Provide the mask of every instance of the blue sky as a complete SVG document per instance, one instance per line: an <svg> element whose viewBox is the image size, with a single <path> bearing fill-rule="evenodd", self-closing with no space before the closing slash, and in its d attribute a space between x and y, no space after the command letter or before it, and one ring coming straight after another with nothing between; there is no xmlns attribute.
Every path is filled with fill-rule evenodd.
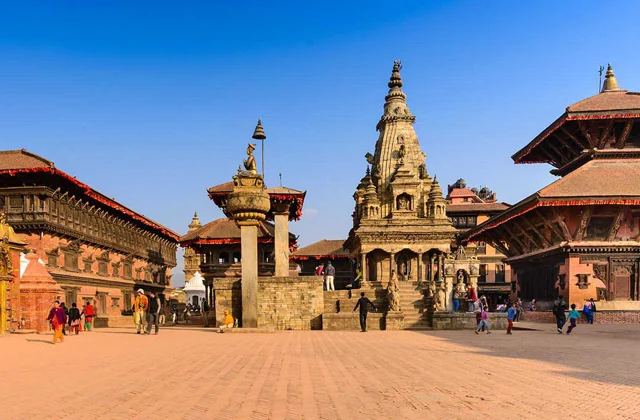
<svg viewBox="0 0 640 420"><path fill-rule="evenodd" d="M205 222L222 215L206 196L206 188L230 180L244 154L258 117L262 118L266 133L266 185L277 186L280 172L286 186L308 191L303 220L290 225L304 246L322 238L345 238L350 228L353 190L366 169L364 154L373 150L393 59L402 59L404 85L430 175L437 175L443 186L463 176L471 187L487 185L504 201L515 203L553 180L547 165L514 165L509 157L560 115L566 106L597 92L599 66L612 62L621 87L640 91L637 18L640 8L638 2L552 1L521 2L479 1L254 2L78 1L36 2L0 1L0 140L1 149L26 148L56 162L56 166L128 206L183 234L195 209ZM174 275L180 281L179 266Z"/></svg>

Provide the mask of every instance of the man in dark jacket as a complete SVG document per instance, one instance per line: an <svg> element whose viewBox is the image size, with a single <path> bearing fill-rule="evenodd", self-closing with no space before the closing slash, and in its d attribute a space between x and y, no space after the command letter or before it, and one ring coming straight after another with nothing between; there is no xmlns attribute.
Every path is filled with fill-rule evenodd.
<svg viewBox="0 0 640 420"><path fill-rule="evenodd" d="M75 332L76 336L79 334L80 326L80 321L81 317L80 315L80 311L77 307L76 302L72 303L72 307L69 311L68 320L69 329L70 333Z"/></svg>
<svg viewBox="0 0 640 420"><path fill-rule="evenodd" d="M563 331L562 330L566 322L566 317L565 312L567 309L567 305L562 296L558 296L558 298L554 302L552 310L556 318L557 324L557 332L562 335Z"/></svg>
<svg viewBox="0 0 640 420"><path fill-rule="evenodd" d="M159 328L159 317L161 306L160 298L152 291L148 300L149 302L149 308L147 316L148 317L146 334L151 334L152 325L155 326L155 330L154 334L157 335Z"/></svg>
<svg viewBox="0 0 640 420"><path fill-rule="evenodd" d="M360 323L362 332L366 332L366 322L368 311L369 304L375 311L377 309L375 305L366 297L364 292L361 292L361 296L358 301L353 311L355 312L360 307Z"/></svg>

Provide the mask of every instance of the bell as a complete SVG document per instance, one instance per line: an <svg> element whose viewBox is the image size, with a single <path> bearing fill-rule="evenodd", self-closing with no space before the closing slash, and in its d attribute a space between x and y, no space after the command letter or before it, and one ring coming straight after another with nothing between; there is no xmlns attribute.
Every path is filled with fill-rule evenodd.
<svg viewBox="0 0 640 420"><path fill-rule="evenodd" d="M266 136L260 119L258 119L258 121L252 137L253 139L262 140L266 139Z"/></svg>

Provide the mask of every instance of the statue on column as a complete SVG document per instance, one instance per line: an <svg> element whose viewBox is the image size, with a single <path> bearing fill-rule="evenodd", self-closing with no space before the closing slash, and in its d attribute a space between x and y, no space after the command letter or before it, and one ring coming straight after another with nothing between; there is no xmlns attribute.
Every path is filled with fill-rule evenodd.
<svg viewBox="0 0 640 420"><path fill-rule="evenodd" d="M243 160L244 166L247 172L251 173L252 174L257 174L257 167L255 159L253 155L253 151L255 150L255 145L250 143L249 143L247 148L246 153L248 156L248 158Z"/></svg>
<svg viewBox="0 0 640 420"><path fill-rule="evenodd" d="M397 281L397 276L394 276L395 272L394 271L387 287L388 309L391 312L400 310L400 302L399 289Z"/></svg>

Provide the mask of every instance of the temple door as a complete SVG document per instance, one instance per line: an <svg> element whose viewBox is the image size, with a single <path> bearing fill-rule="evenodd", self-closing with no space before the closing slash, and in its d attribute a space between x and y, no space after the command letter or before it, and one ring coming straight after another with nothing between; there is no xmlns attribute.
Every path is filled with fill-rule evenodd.
<svg viewBox="0 0 640 420"><path fill-rule="evenodd" d="M614 288L613 295L616 300L626 300L630 299L631 295L631 267L619 265L614 269L613 284Z"/></svg>

